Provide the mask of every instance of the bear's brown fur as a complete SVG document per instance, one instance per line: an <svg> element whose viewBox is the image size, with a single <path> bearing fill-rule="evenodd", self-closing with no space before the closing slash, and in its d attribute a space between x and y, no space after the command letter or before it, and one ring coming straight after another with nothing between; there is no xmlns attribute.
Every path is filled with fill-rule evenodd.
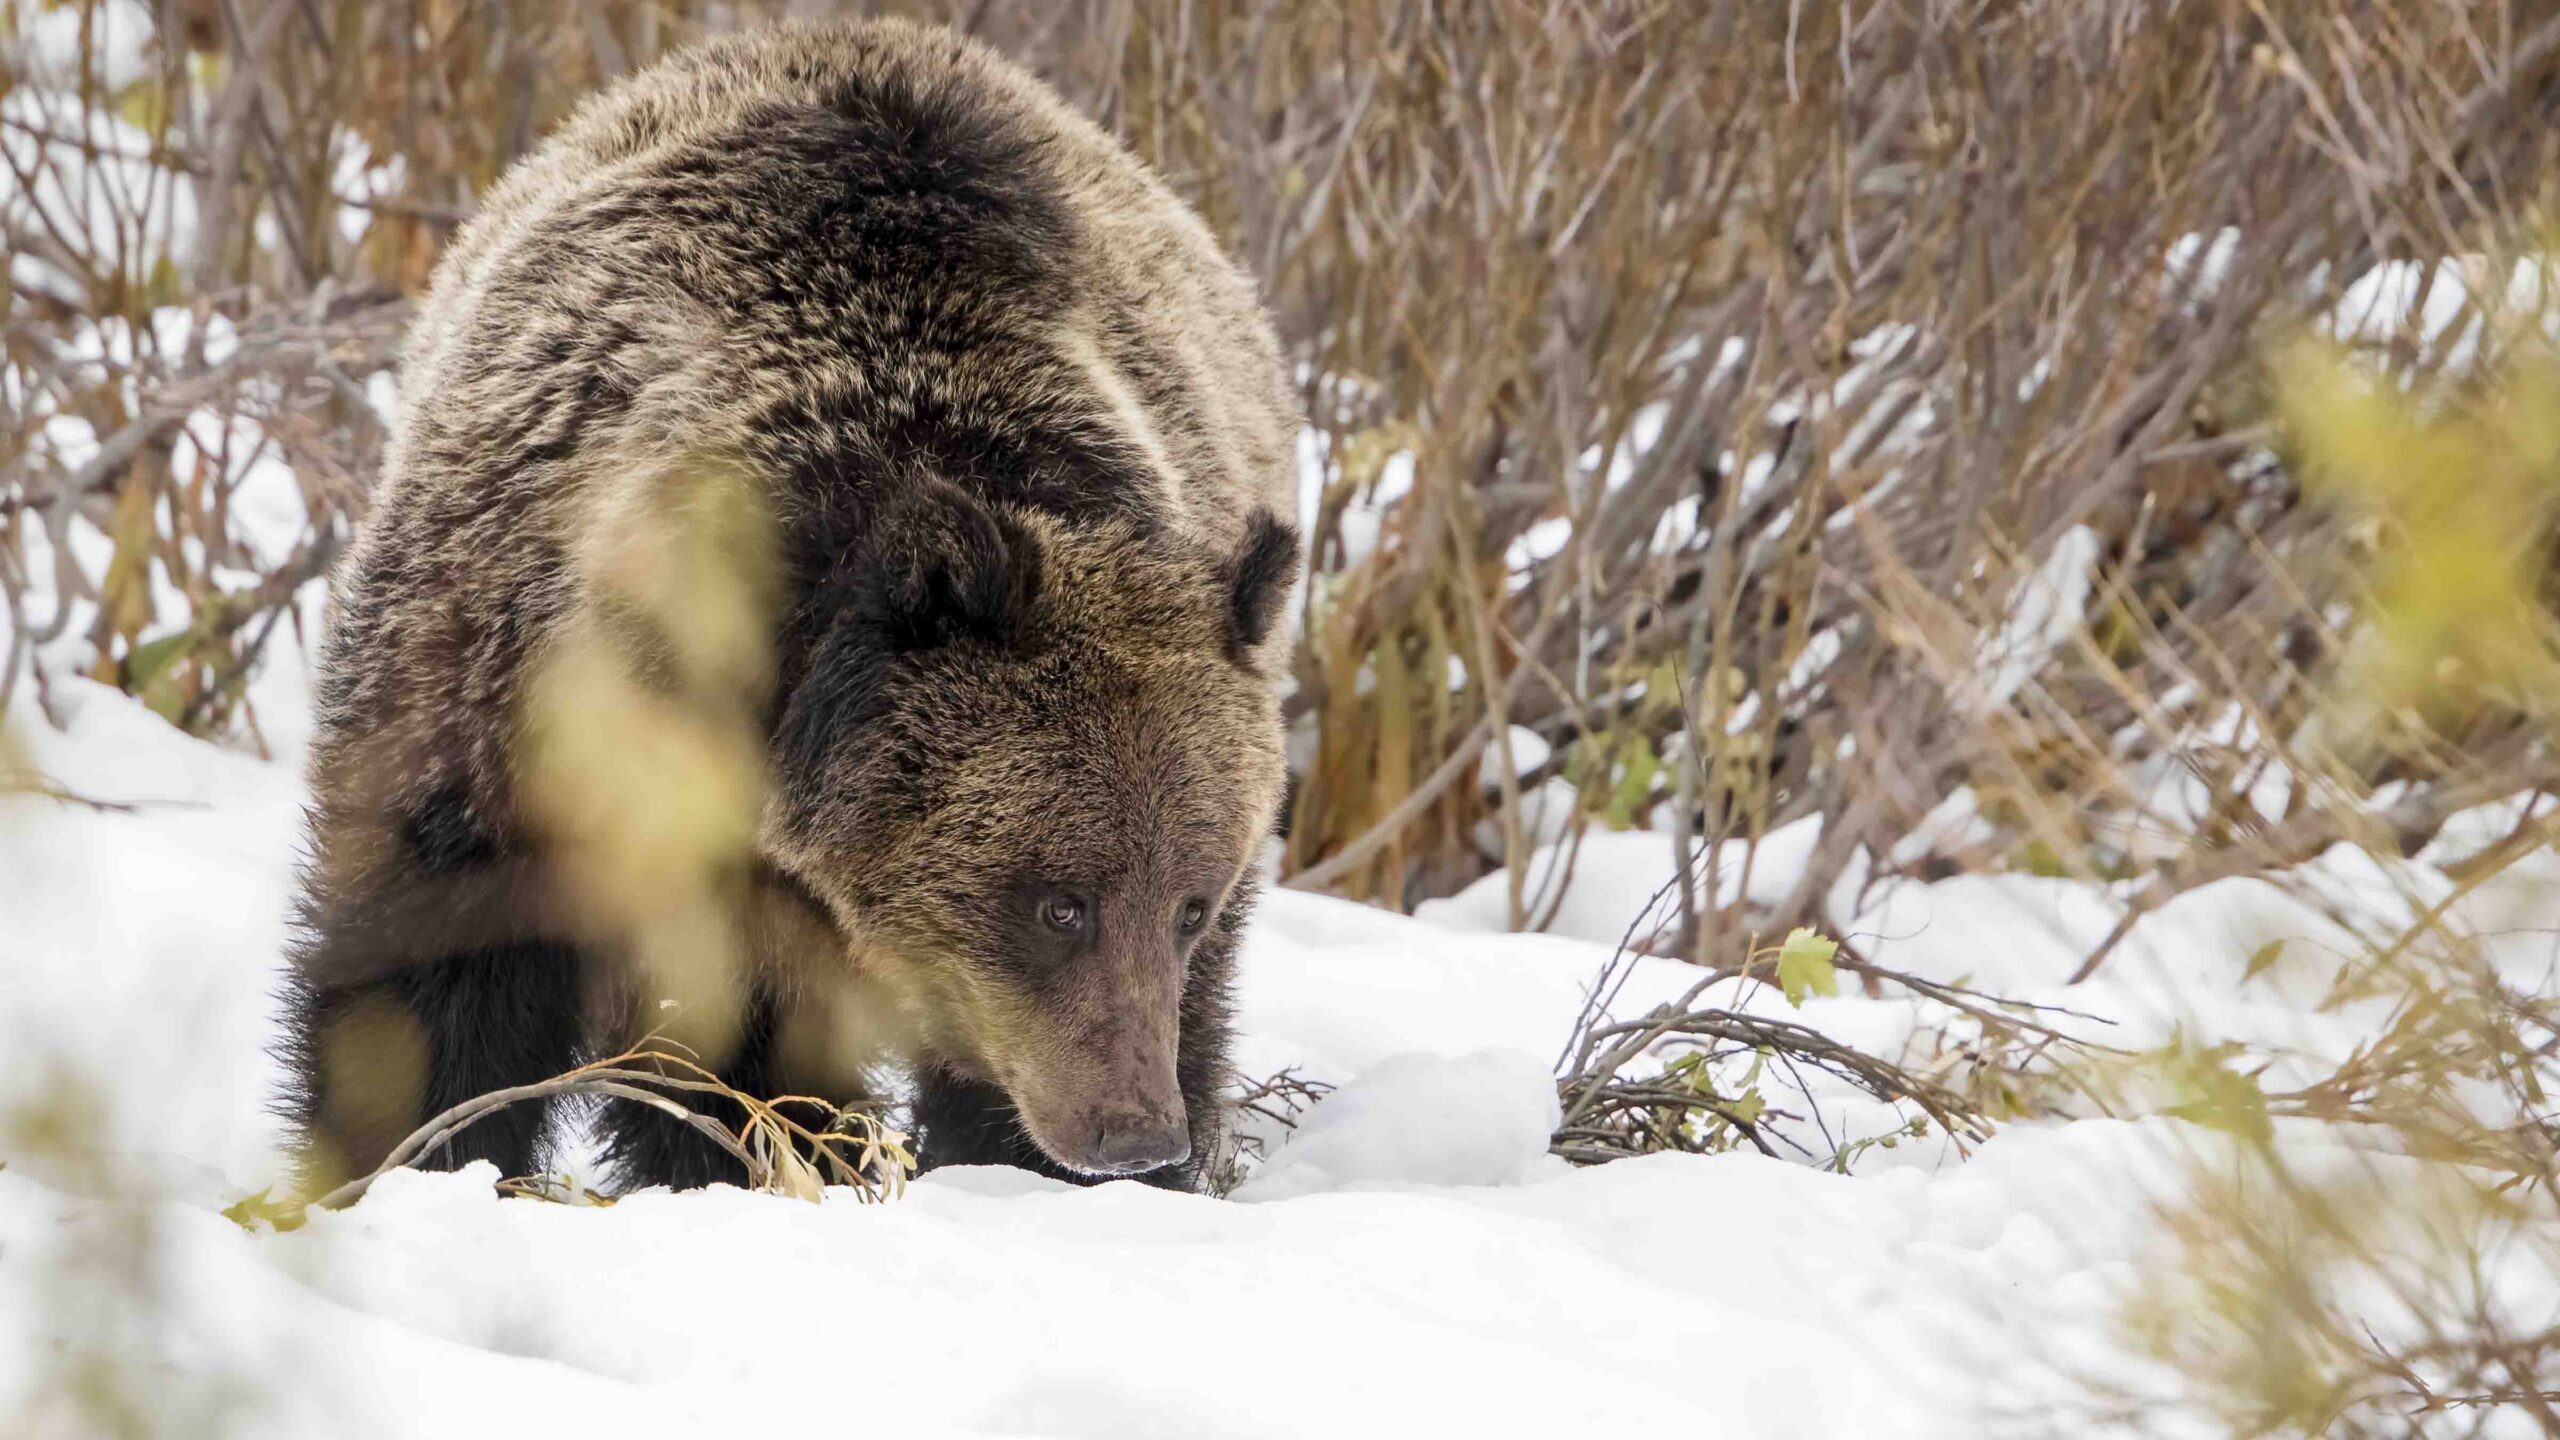
<svg viewBox="0 0 2560 1440"><path fill-rule="evenodd" d="M312 846L290 1002L291 1109L320 1178L370 1169L415 1124L472 1094L540 1079L663 1030L673 999L703 1060L741 1090L853 1098L884 1061L911 1065L923 1158L1188 1181L1218 1143L1232 952L1281 791L1278 612L1295 566L1292 396L1254 291L1183 204L1124 150L1020 69L949 33L875 21L741 36L684 54L599 96L494 189L441 265L402 371L403 408L375 507L335 582L312 767ZM539 748L550 721L529 709L545 664L600 649L613 693L677 726L744 725L761 785L743 853L707 862L714 950L734 958L688 987L641 958L672 945L644 895L604 916L576 888L546 778L596 757ZM602 1118L623 1184L731 1179L735 1163L686 1126L622 1102ZM420 1163L531 1170L546 1119L523 1107L476 1124ZM695 635L720 586L670 585L672 554L705 537L732 567L752 654ZM580 821L608 838L656 801L645 769ZM731 477L751 524L701 504L700 476ZM568 690L562 716L619 701Z"/></svg>

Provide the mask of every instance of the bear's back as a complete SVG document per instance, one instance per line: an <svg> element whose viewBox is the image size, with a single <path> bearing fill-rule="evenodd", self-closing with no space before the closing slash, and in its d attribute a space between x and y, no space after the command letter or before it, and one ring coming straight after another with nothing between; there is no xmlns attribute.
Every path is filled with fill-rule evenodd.
<svg viewBox="0 0 2560 1440"><path fill-rule="evenodd" d="M824 421L856 418L828 389L927 408L1003 407L1064 383L1110 410L1106 425L1147 448L1182 523L1232 535L1250 508L1295 512L1290 448L1299 417L1255 290L1184 204L1121 146L1030 75L972 41L896 21L864 21L734 36L679 55L592 99L491 193L441 265L404 369L405 440L432 448L403 470L513 465L585 446L596 410L640 419L644 447L773 428L775 406L834 404ZM1032 373L1015 345L1065 352L1072 373ZM496 456L435 453L440 437L500 446ZM556 403L561 372L576 377L577 405Z"/></svg>

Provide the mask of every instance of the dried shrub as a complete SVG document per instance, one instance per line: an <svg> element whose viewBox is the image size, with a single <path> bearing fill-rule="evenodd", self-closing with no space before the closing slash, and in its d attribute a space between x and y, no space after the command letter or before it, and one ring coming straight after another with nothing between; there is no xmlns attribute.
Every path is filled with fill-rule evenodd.
<svg viewBox="0 0 2560 1440"><path fill-rule="evenodd" d="M2185 1264L2157 1278L2131 1313L2136 1336L2194 1383L2204 1407L2238 1433L2357 1436L2560 1432L2560 1358L2550 1326L2550 1287L2560 1279L2560 1155L2547 1110L2560 1075L2560 1005L2548 993L2547 957L2518 950L2504 923L2536 929L2560 908L2560 881L2518 863L2560 851L2560 813L2539 793L2513 806L2507 828L2449 867L2441 894L2410 886L2405 926L2363 932L2319 1004L2379 1011L2380 1019L2344 1063L2291 1088L2270 1088L2247 1057L2171 1056L2171 1074L2190 1098L2181 1112L2223 1131L2230 1144L2197 1156L2187 1194L2165 1214ZM2342 787L2375 755L2425 754L2460 734L2550 733L2560 709L2560 631L2550 608L2548 557L2560 535L2560 359L2550 315L2537 303L2509 321L2513 345L2457 382L2411 394L2379 382L2373 367L2319 348L2295 352L2280 368L2279 405L2313 488L2334 493L2369 525L2371 557L2360 626L2319 716ZM2290 1120L2324 1121L2347 1145L2284 1144L2279 1126ZM2389 857L2390 836L2364 835L2366 847Z"/></svg>
<svg viewBox="0 0 2560 1440"><path fill-rule="evenodd" d="M1969 24L1922 12L1721 4L1199 5L1182 0L895 6L964 25L1027 60L1169 174L1257 270L1302 362L1322 483L1293 713L1304 735L1288 862L1301 881L1404 904L1507 868L1515 921L1542 923L1586 826L1657 822L1684 856L1819 813L1824 838L1793 895L1751 914L1689 886L1658 947L1712 962L1820 914L1854 855L1883 855L1950 796L1970 791L1994 834L1943 862L2197 880L2282 866L2355 800L2305 792L2286 836L2262 836L2236 806L2255 763L2212 729L2235 706L2261 735L2293 735L2343 641L2338 606L2358 585L2353 528L2301 486L2275 435L2262 357L2305 316L2354 314L2347 340L2407 384L2481 350L2478 255L2524 240L2550 186L2558 23L2476 4L2373 11L2339 1L2017 7ZM200 729L244 721L239 684L357 517L381 438L373 391L411 295L474 194L584 90L706 31L771 16L760 6L558 0L528 5L126 6L80 0L11 48L9 385L18 442L0 461L12 680L75 661ZM2404 749L2374 756L2363 782L2486 787L2531 774L2512 730L2444 738L2487 768ZM254 547L229 502L281 472L308 514L299 535ZM2170 768L2207 782L2203 816L2159 814L2146 781ZM1521 725L1552 751L1526 774L1498 744Z"/></svg>

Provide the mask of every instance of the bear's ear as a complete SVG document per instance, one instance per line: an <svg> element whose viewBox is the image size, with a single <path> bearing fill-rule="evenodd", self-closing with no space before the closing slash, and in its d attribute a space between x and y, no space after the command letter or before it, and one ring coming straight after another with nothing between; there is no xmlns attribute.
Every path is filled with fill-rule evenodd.
<svg viewBox="0 0 2560 1440"><path fill-rule="evenodd" d="M1243 543L1227 563L1225 577L1229 616L1228 645L1230 656L1241 663L1268 638L1286 598L1299 561L1300 547L1296 529L1266 510L1251 515Z"/></svg>
<svg viewBox="0 0 2560 1440"><path fill-rule="evenodd" d="M910 653L968 638L999 645L1012 643L1026 624L1039 589L1041 557L1038 541L1016 518L939 479L926 478L915 489L885 504L874 520L865 550L869 610L890 650Z"/></svg>

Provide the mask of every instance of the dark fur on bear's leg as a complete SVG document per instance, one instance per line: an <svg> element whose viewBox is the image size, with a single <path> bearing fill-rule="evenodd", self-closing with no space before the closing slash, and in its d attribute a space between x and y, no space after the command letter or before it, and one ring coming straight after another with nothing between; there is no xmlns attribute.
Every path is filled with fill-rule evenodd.
<svg viewBox="0 0 2560 1440"><path fill-rule="evenodd" d="M284 1107L306 1141L310 1183L334 1182L374 1170L398 1142L439 1113L481 1094L549 1079L578 1063L580 987L576 954L560 942L523 939L399 968L360 984L333 986L305 977L287 995L289 1085ZM529 1100L494 1112L410 1163L421 1169L453 1169L487 1159L506 1177L530 1174L538 1164L549 1106Z"/></svg>
<svg viewBox="0 0 2560 1440"><path fill-rule="evenodd" d="M656 1186L685 1190L715 1184L742 1185L750 1178L738 1159L699 1129L652 1106L618 1099L606 1102L595 1123L614 1190L623 1192ZM750 1095L769 1097L791 1092L781 1075L776 1053L777 1010L770 996L758 991L743 1008L736 1044L729 1055L713 1069L725 1086ZM660 1092L735 1134L745 1122L745 1109L733 1100L696 1092ZM815 1130L826 1117L793 1113L790 1118Z"/></svg>
<svg viewBox="0 0 2560 1440"><path fill-rule="evenodd" d="M1043 1154L1022 1127L1014 1104L998 1086L933 1066L918 1073L911 1113L920 1172L952 1165L1010 1165L1079 1184L1094 1183L1098 1177L1085 1176L1058 1165Z"/></svg>

